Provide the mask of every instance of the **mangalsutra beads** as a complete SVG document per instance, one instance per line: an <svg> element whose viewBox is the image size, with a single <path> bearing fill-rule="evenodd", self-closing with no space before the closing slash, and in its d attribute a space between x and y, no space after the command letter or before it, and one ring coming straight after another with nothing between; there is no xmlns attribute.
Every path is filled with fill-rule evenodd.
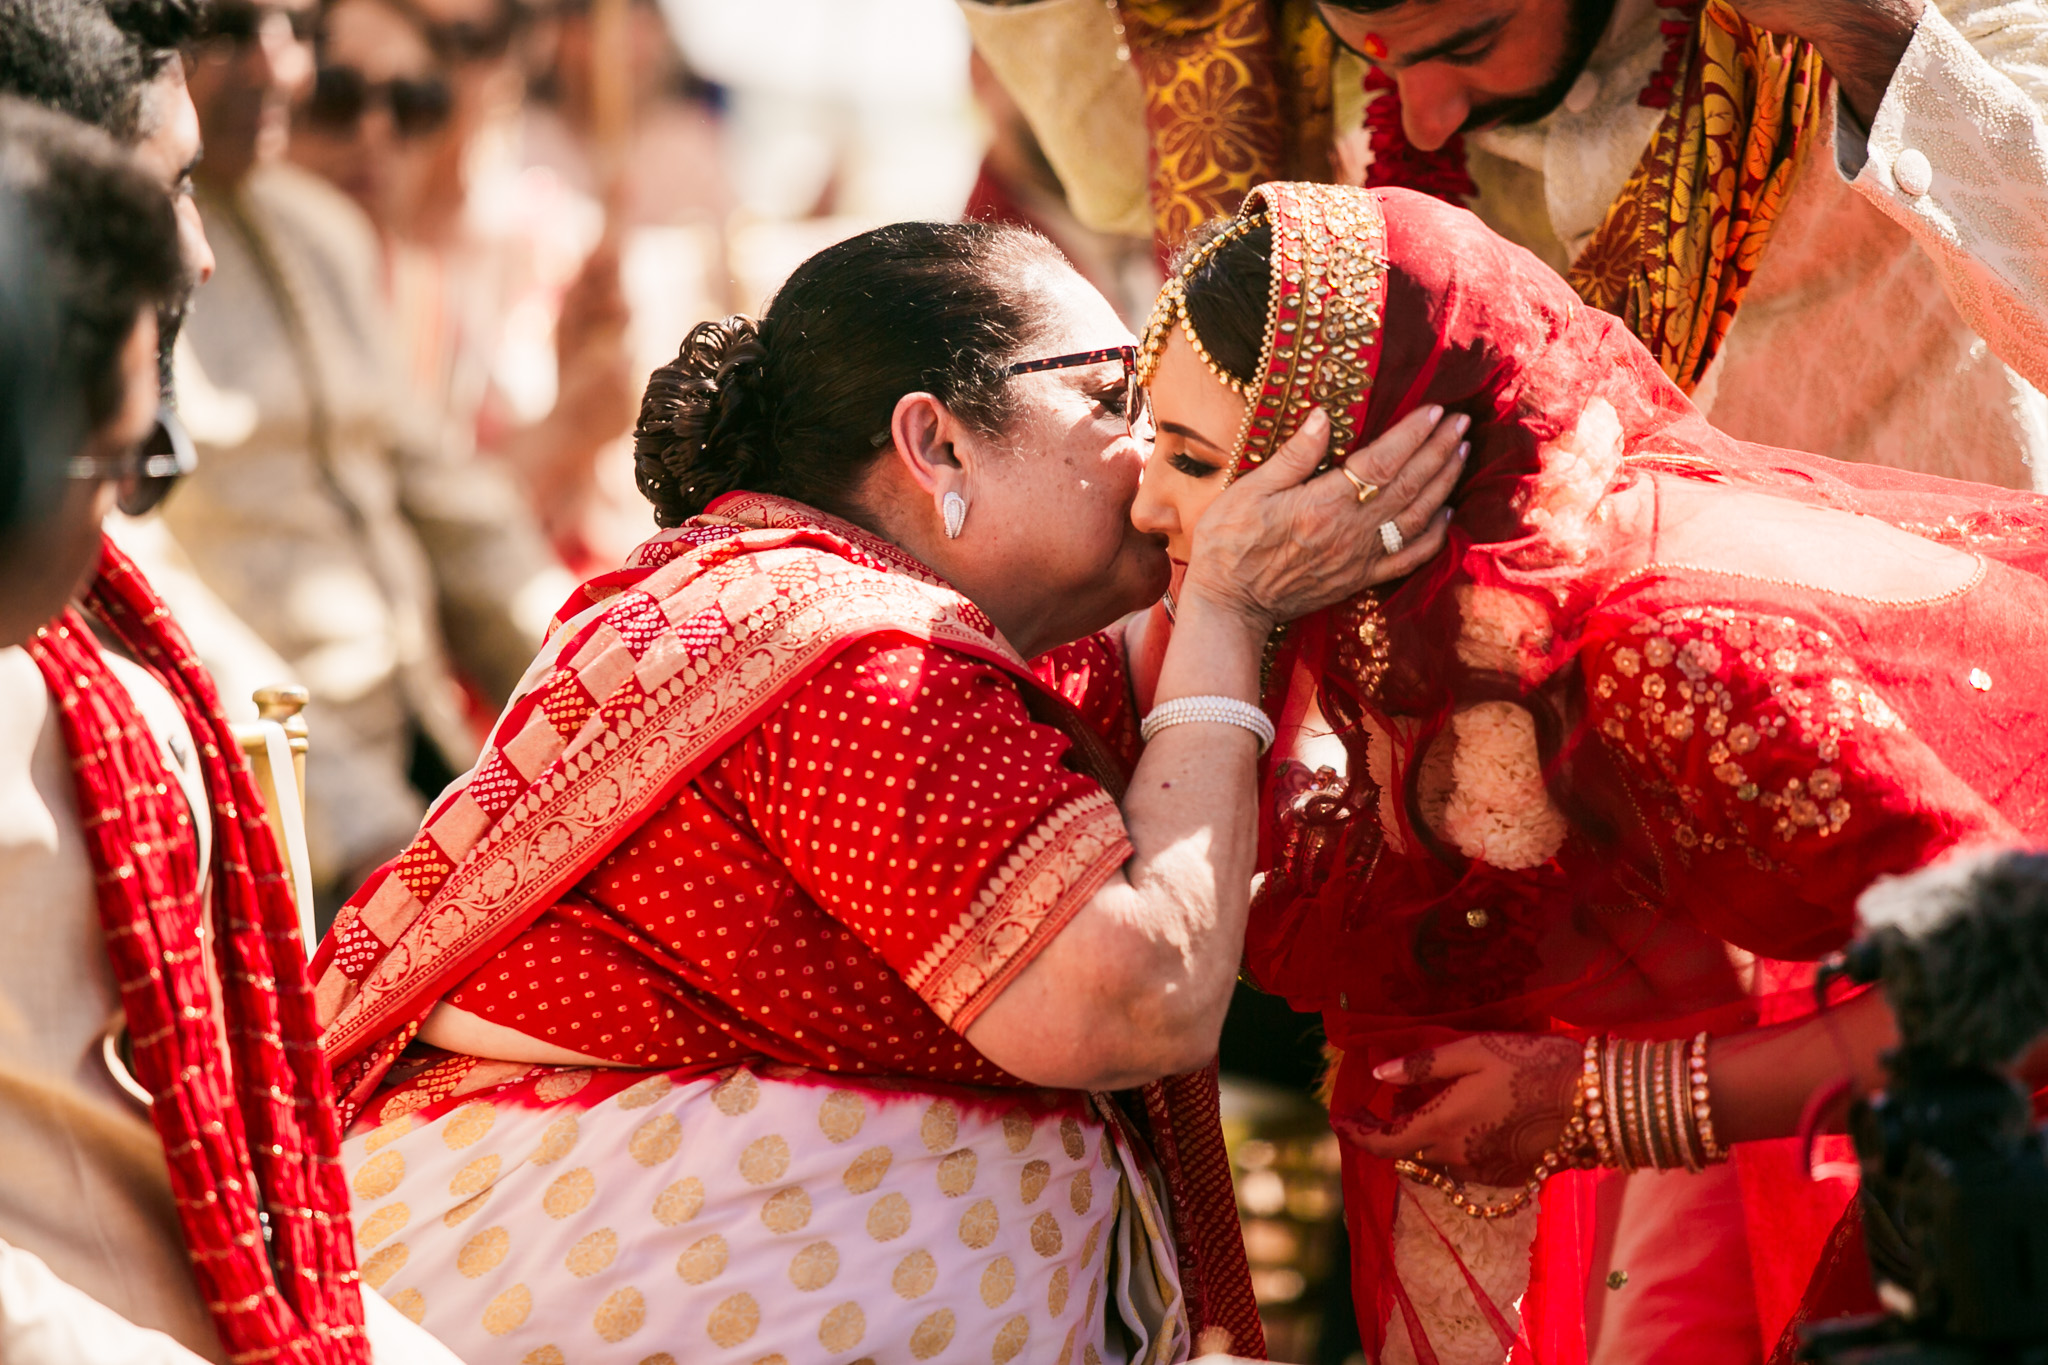
<svg viewBox="0 0 2048 1365"><path fill-rule="evenodd" d="M1416 1160L1400 1159L1393 1164L1400 1174L1441 1191L1457 1209L1474 1218L1496 1219L1510 1216L1529 1204L1549 1178L1560 1170L1605 1167L1630 1172L1640 1169L1700 1171L1729 1157L1714 1139L1706 1061L1708 1036L1704 1031L1690 1040L1640 1041L1590 1035L1582 1051L1573 1109L1556 1144L1543 1154L1529 1180L1508 1199L1490 1205L1478 1203L1455 1177Z"/></svg>

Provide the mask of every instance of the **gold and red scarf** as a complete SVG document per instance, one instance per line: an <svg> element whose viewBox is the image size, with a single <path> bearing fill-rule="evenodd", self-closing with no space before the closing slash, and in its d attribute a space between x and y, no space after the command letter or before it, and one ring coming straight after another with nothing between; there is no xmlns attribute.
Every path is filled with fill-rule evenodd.
<svg viewBox="0 0 2048 1365"><path fill-rule="evenodd" d="M1715 357L1781 211L1799 162L1821 121L1826 85L1820 59L1807 42L1765 33L1742 19L1727 0L1708 0L1689 21L1666 21L1673 52L1640 99L1666 111L1647 151L1568 278L1586 302L1622 317L1682 389L1691 392ZM1202 223L1234 213L1254 184L1281 179L1329 178L1331 40L1306 0L1124 0L1119 11L1145 93L1156 241L1169 252ZM1391 81L1376 70L1368 78L1374 158L1369 184L1417 188L1449 198L1472 193L1459 144L1426 154L1405 143Z"/></svg>

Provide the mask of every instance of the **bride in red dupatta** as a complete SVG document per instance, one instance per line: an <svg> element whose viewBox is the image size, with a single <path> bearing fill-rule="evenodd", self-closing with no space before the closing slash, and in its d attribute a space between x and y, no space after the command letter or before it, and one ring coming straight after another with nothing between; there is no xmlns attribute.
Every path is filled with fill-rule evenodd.
<svg viewBox="0 0 2048 1365"><path fill-rule="evenodd" d="M1037 237L987 226L908 224L860 235L801 266L762 320L704 324L651 382L638 434L639 473L665 529L568 603L474 770L438 800L416 842L345 908L316 965L326 1048L352 1128L345 1146L366 1280L469 1359L559 1361L907 1359L1180 1360L1195 1346L1261 1351L1208 1067L1235 968L1253 852L1257 745L1243 725L1187 724L1160 733L1135 769L1119 651L1101 636L1025 661L1105 625L1164 587L1165 556L1127 520L1142 461L1134 347L1108 307ZM1437 539L1452 441L1419 421L1338 473L1303 483L1322 445L1301 441L1214 518L1192 638L1166 661L1167 693L1256 697L1258 650L1273 616L1331 602L1420 562ZM1402 513L1420 552L1371 564L1340 552L1367 532L1346 478L1370 475L1424 494Z"/></svg>
<svg viewBox="0 0 2048 1365"><path fill-rule="evenodd" d="M1319 404L1347 450L1424 404L1469 416L1471 449L1447 549L1413 577L1288 626L1269 667L1266 707L1299 752L1333 754L1322 768L1273 768L1246 963L1258 984L1321 1016L1336 1050L1331 1117L1343 1136L1357 1306L1376 1360L1731 1361L1789 1354L1790 1324L1869 1299L1850 1178L1813 1182L1789 1141L1808 1097L1848 1072L1868 1084L1892 1026L1879 998L1863 994L1812 1020L1812 963L1848 938L1862 889L1968 842L2038 840L2047 830L2048 508L2036 497L1739 443L1710 427L1616 319L1585 307L1551 271L1459 210L1408 192L1268 184L1200 244L1164 295L1146 344L1161 437L1133 515L1182 554L1185 532L1233 475L1257 466ZM1582 1038L1690 1039L1704 1031L1704 1071L1689 1072L1683 1041L1640 1098L1690 1133L1705 1112L1714 1130L1683 1155L1665 1138L1658 1168L1734 1143L1734 1162L1700 1172L1566 1172L1521 1198L1534 1167L1614 1156L1565 1126L1581 1093Z"/></svg>

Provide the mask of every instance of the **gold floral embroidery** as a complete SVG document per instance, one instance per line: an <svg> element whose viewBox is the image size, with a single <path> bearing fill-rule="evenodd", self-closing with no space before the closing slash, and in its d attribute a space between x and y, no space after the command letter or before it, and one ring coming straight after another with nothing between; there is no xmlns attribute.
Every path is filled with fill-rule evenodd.
<svg viewBox="0 0 2048 1365"><path fill-rule="evenodd" d="M1772 853L1803 837L1827 838L1841 831L1855 814L1837 767L1846 737L1900 728L1902 721L1888 703L1857 676L1854 664L1827 632L1809 628L1788 617L1743 615L1726 609L1687 606L1632 625L1629 644L1615 644L1588 662L1597 731L1641 776L1685 864L1697 853L1739 852L1759 869L1777 869ZM1706 792L1688 783L1688 774L1702 770L1712 779ZM1748 693L1739 701L1726 678Z"/></svg>

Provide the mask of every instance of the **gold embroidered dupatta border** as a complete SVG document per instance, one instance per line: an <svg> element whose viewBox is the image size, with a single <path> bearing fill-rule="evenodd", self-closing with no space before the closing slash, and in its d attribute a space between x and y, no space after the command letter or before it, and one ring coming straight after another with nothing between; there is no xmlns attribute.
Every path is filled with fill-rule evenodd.
<svg viewBox="0 0 2048 1365"><path fill-rule="evenodd" d="M895 548L798 503L747 493L720 500L717 510L647 542L627 570L595 580L580 592L590 604L558 622L471 772L437 802L412 845L345 906L313 967L324 1043L345 1125L365 1104L444 989L505 944L693 777L845 647L869 633L892 631L945 646L1001 667L1034 695L1045 691L976 607ZM1100 750L1076 735L1084 766ZM886 571L854 562L852 551L888 565Z"/></svg>
<svg viewBox="0 0 2048 1365"><path fill-rule="evenodd" d="M1678 97L1659 124L1641 161L1567 277L1585 302L1624 319L1681 389L1691 393L1714 360L1783 208L1804 152L1822 119L1828 85L1818 53L1801 40L1766 33L1741 18L1725 0L1710 0L1701 10Z"/></svg>

